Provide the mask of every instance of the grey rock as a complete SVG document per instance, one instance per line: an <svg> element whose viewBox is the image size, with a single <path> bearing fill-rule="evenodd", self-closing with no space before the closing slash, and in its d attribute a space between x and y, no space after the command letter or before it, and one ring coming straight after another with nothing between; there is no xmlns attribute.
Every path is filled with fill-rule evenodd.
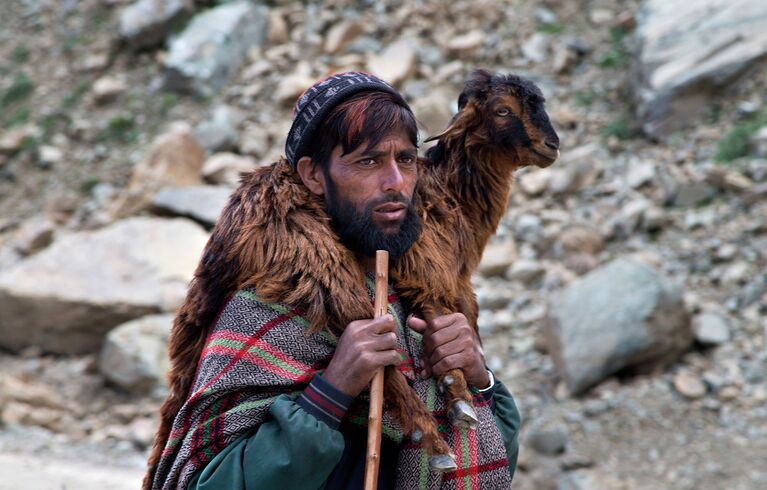
<svg viewBox="0 0 767 490"><path fill-rule="evenodd" d="M200 123L194 130L194 135L197 140L208 152L225 151L231 150L236 148L239 136L237 127L242 119L242 115L234 109L225 105L219 105L213 111L210 117L206 120Z"/></svg>
<svg viewBox="0 0 767 490"><path fill-rule="evenodd" d="M519 281L525 284L531 284L537 282L542 278L546 271L545 267L541 263L531 260L521 259L514 262L508 270L506 274L506 278L512 281Z"/></svg>
<svg viewBox="0 0 767 490"><path fill-rule="evenodd" d="M37 346L47 352L69 354L97 352L106 333L115 326L135 318L156 312L171 311L178 307L186 294L186 289L207 239L207 233L198 225L186 219L131 218L95 231L88 231L61 236L48 248L0 273L0 346L16 352L30 346Z"/></svg>
<svg viewBox="0 0 767 490"><path fill-rule="evenodd" d="M207 227L213 226L227 203L232 190L229 186L194 186L192 187L185 187L165 188L159 191L154 198L152 203L155 208L179 216L183 216L191 218Z"/></svg>
<svg viewBox="0 0 767 490"><path fill-rule="evenodd" d="M242 65L250 48L263 45L267 32L268 8L246 1L236 1L220 5L195 16L181 34L171 40L167 57L165 61L165 84L167 88L208 98L218 93L219 89L233 77Z"/></svg>
<svg viewBox="0 0 767 490"><path fill-rule="evenodd" d="M99 359L99 370L112 383L134 393L142 393L163 385L168 367L167 343L174 317L172 314L146 316L118 326L107 334Z"/></svg>
<svg viewBox="0 0 767 490"><path fill-rule="evenodd" d="M24 255L30 255L48 246L53 240L55 228L53 222L44 215L40 215L24 222L15 233L14 240L15 248Z"/></svg>
<svg viewBox="0 0 767 490"><path fill-rule="evenodd" d="M224 152L213 155L206 160L202 169L202 174L206 181L216 184L235 186L239 183L241 173L252 171L257 167L256 161L252 157L239 155L232 153Z"/></svg>
<svg viewBox="0 0 767 490"><path fill-rule="evenodd" d="M663 138L692 120L708 107L707 101L710 96L723 92L736 80L767 60L767 32L764 28L764 20L767 15L767 3L757 0L735 0L727 2L716 0L703 0L692 2L681 0L645 0L638 18L637 37L640 53L636 58L636 92L639 96L638 113L643 123L643 130L652 137Z"/></svg>
<svg viewBox="0 0 767 490"><path fill-rule="evenodd" d="M566 448L568 440L568 432L567 428L563 423L559 421L543 419L535 421L528 430L525 440L526 445L531 447L541 454L550 455L555 455L563 453Z"/></svg>
<svg viewBox="0 0 767 490"><path fill-rule="evenodd" d="M517 258L517 254L515 245L513 241L508 241L501 243L493 243L488 245L485 249L478 268L479 273L487 277L500 275L504 275L507 270Z"/></svg>
<svg viewBox="0 0 767 490"><path fill-rule="evenodd" d="M417 56L417 52L413 47L414 41L409 39L401 39L389 45L380 54L372 54L368 56L367 65L367 69L372 73L392 84L397 85L404 81L416 69Z"/></svg>
<svg viewBox="0 0 767 490"><path fill-rule="evenodd" d="M674 388L685 397L689 399L695 399L703 397L706 393L706 387L701 377L687 370L681 370L674 376L673 380Z"/></svg>
<svg viewBox="0 0 767 490"><path fill-rule="evenodd" d="M124 9L120 14L119 23L119 35L133 49L147 48L161 43L174 29L182 24L191 14L193 10L193 2L189 0L138 0Z"/></svg>
<svg viewBox="0 0 767 490"><path fill-rule="evenodd" d="M728 320L724 317L718 314L712 313L704 313L696 316L693 320L693 327L697 341L703 344L710 345L718 345L727 342L730 338L730 328Z"/></svg>
<svg viewBox="0 0 767 490"><path fill-rule="evenodd" d="M681 207L694 207L705 203L711 200L716 194L716 190L711 186L704 182L688 182L680 185L674 198L673 205Z"/></svg>
<svg viewBox="0 0 767 490"><path fill-rule="evenodd" d="M528 59L536 63L542 63L547 59L550 40L549 36L540 32L536 32L525 41L521 47L523 55Z"/></svg>
<svg viewBox="0 0 767 490"><path fill-rule="evenodd" d="M751 138L750 141L751 148L754 155L760 158L767 158L767 126L760 128Z"/></svg>
<svg viewBox="0 0 767 490"><path fill-rule="evenodd" d="M689 316L685 308L681 290L653 268L633 260L619 259L595 270L575 281L564 290L551 298L545 326L545 332L554 364L573 394L580 393L621 369L630 366L665 363L674 358L691 343L693 335Z"/></svg>

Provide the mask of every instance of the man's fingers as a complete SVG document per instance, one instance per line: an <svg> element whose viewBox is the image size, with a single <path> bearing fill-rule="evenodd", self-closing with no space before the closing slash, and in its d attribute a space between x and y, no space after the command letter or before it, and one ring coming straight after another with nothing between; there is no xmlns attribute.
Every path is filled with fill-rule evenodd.
<svg viewBox="0 0 767 490"><path fill-rule="evenodd" d="M408 321L408 325L414 330L420 333L424 333L428 325L426 321L420 318L413 316L411 316Z"/></svg>
<svg viewBox="0 0 767 490"><path fill-rule="evenodd" d="M446 358L459 354L464 355L466 350L466 344L459 339L454 340L439 346L433 350L429 356L429 363L433 368L443 360ZM462 366L454 366L458 368Z"/></svg>
<svg viewBox="0 0 767 490"><path fill-rule="evenodd" d="M390 314L386 314L382 316L373 320L370 324L371 328L374 333L380 334L388 332L396 332L396 324L392 315Z"/></svg>
<svg viewBox="0 0 767 490"><path fill-rule="evenodd" d="M465 360L463 357L463 353L456 353L447 356L443 358L437 363L432 365L432 371L434 375L440 376L452 369L458 368L460 369L464 367L463 361Z"/></svg>

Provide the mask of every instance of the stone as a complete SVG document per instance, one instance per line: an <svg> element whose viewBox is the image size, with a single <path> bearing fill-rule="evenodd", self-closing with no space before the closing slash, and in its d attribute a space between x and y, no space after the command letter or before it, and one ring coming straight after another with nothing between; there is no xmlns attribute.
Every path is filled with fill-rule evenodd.
<svg viewBox="0 0 767 490"><path fill-rule="evenodd" d="M513 263L506 273L506 278L512 281L517 281L529 285L538 282L544 275L546 271L545 267L540 263L534 260L520 259Z"/></svg>
<svg viewBox="0 0 767 490"><path fill-rule="evenodd" d="M727 2L716 0L703 0L692 2L681 0L645 0L636 31L639 55L634 57L635 91L639 98L637 112L646 134L659 139L665 138L676 130L695 120L709 108L708 100L731 89L731 85L743 76L763 65L767 57L767 31L762 20L767 16L767 3L756 0L735 0Z"/></svg>
<svg viewBox="0 0 767 490"><path fill-rule="evenodd" d="M347 46L360 36L364 31L364 25L359 20L353 19L346 19L337 23L330 28L325 36L324 51L329 54L338 54L345 50Z"/></svg>
<svg viewBox="0 0 767 490"><path fill-rule="evenodd" d="M552 172L548 167L544 169L537 169L525 172L518 179L519 185L525 194L532 196L537 196L543 194L548 188L551 182Z"/></svg>
<svg viewBox="0 0 767 490"><path fill-rule="evenodd" d="M487 35L484 31L478 30L473 30L468 33L451 38L447 45L448 50L453 53L469 53L474 51L481 47L486 42Z"/></svg>
<svg viewBox="0 0 767 490"><path fill-rule="evenodd" d="M730 340L730 328L728 320L724 316L713 313L703 313L693 318L693 327L697 341L705 345L720 345Z"/></svg>
<svg viewBox="0 0 767 490"><path fill-rule="evenodd" d="M756 157L761 158L767 158L767 126L764 126L757 131L751 136L750 141L750 146L753 153Z"/></svg>
<svg viewBox="0 0 767 490"><path fill-rule="evenodd" d="M632 164L626 176L626 181L629 186L634 189L638 189L644 185L651 182L656 173L656 167L654 162L650 161L639 161Z"/></svg>
<svg viewBox="0 0 767 490"><path fill-rule="evenodd" d="M557 455L565 452L568 440L568 431L566 426L560 421L553 421L544 419L534 421L528 430L525 439L525 444L531 447L539 453L546 455Z"/></svg>
<svg viewBox="0 0 767 490"><path fill-rule="evenodd" d="M446 129L453 115L451 108L457 98L458 94L447 88L434 88L430 87L427 94L414 100L412 107L414 113L425 134L434 136Z"/></svg>
<svg viewBox="0 0 767 490"><path fill-rule="evenodd" d="M51 145L40 145L38 153L38 160L40 165L44 168L49 168L54 165L60 163L64 157L64 153L61 149Z"/></svg>
<svg viewBox="0 0 767 490"><path fill-rule="evenodd" d="M218 94L221 88L232 79L241 67L250 49L263 45L267 32L268 8L245 0L240 0L222 4L198 14L179 35L172 38L169 45L169 50L164 62L165 67L164 80L165 86L169 89L204 97L211 97Z"/></svg>
<svg viewBox="0 0 767 490"><path fill-rule="evenodd" d="M252 157L225 152L214 154L206 160L202 169L202 175L207 182L220 185L236 186L240 180L240 174L252 171L257 167L256 161Z"/></svg>
<svg viewBox="0 0 767 490"><path fill-rule="evenodd" d="M0 155L12 155L21 149L25 139L30 136L32 132L29 127L16 127L0 133Z"/></svg>
<svg viewBox="0 0 767 490"><path fill-rule="evenodd" d="M280 45L289 42L290 38L289 26L281 10L277 9L272 9L269 13L267 40L271 45Z"/></svg>
<svg viewBox="0 0 767 490"><path fill-rule="evenodd" d="M478 267L478 272L486 277L496 276L500 276L504 275L513 262L518 258L515 243L510 240L500 243L491 243L486 246L482 258Z"/></svg>
<svg viewBox="0 0 767 490"><path fill-rule="evenodd" d="M213 227L229 199L232 189L226 186L189 186L185 187L172 187L161 189L154 197L152 203L156 209L178 216L188 217L200 223L209 228Z"/></svg>
<svg viewBox="0 0 767 490"><path fill-rule="evenodd" d="M536 63L541 63L547 60L550 40L549 36L540 32L536 32L531 36L522 44L521 48L523 56L529 60Z"/></svg>
<svg viewBox="0 0 767 490"><path fill-rule="evenodd" d="M703 397L706 393L706 386L702 379L697 375L687 370L681 370L673 377L673 383L674 387L680 394L689 399L695 399Z"/></svg>
<svg viewBox="0 0 767 490"><path fill-rule="evenodd" d="M202 184L201 170L205 161L205 152L193 135L191 129L186 125L179 125L157 137L152 143L149 149L141 160L134 168L128 187L118 199L114 206L112 211L115 216L120 217L128 216L141 210L149 205L153 196L160 188L170 186L186 186Z"/></svg>
<svg viewBox="0 0 767 490"><path fill-rule="evenodd" d="M135 318L157 312L172 311L181 304L208 236L199 225L184 219L146 218L128 219L95 231L87 231L60 236L46 249L0 272L0 347L16 352L30 346L38 346L46 353L77 354L97 352L106 333L115 326Z"/></svg>
<svg viewBox="0 0 767 490"><path fill-rule="evenodd" d="M235 149L237 146L239 135L237 128L243 118L242 114L238 110L226 105L219 105L212 112L209 118L197 125L194 131L194 136L203 148L209 152L226 151Z"/></svg>
<svg viewBox="0 0 767 490"><path fill-rule="evenodd" d="M579 394L622 369L631 366L647 367L670 362L688 347L693 339L690 319L684 303L681 289L654 269L635 260L617 259L585 275L551 297L544 330L554 364L572 394Z"/></svg>
<svg viewBox="0 0 767 490"><path fill-rule="evenodd" d="M577 63L579 59L578 53L567 46L559 45L555 51L552 63L553 68L556 73L561 74L569 73Z"/></svg>
<svg viewBox="0 0 767 490"><path fill-rule="evenodd" d="M557 242L563 253L567 254L572 253L583 253L591 255L596 255L604 249L604 239L599 230L589 225L570 225L561 232L558 238Z"/></svg>
<svg viewBox="0 0 767 490"><path fill-rule="evenodd" d="M52 242L56 225L45 215L39 215L24 222L16 231L14 235L14 244L16 249L23 255L31 255L46 247Z"/></svg>
<svg viewBox="0 0 767 490"><path fill-rule="evenodd" d="M689 182L680 184L673 201L673 205L680 207L693 207L701 205L711 200L716 194L715 189L711 186L704 182L700 181L701 182Z"/></svg>
<svg viewBox="0 0 767 490"><path fill-rule="evenodd" d="M251 156L257 158L261 157L268 153L270 146L270 140L269 133L262 126L253 124L246 124L241 133L238 146L242 154Z"/></svg>
<svg viewBox="0 0 767 490"><path fill-rule="evenodd" d="M126 83L122 80L114 77L104 76L95 81L91 89L92 97L95 104L106 104L115 100L120 95L126 91L128 87Z"/></svg>
<svg viewBox="0 0 767 490"><path fill-rule="evenodd" d="M416 51L411 45L412 41L408 39L402 38L389 45L381 53L368 55L367 66L368 71L393 85L398 85L411 75L415 71L417 58Z"/></svg>
<svg viewBox="0 0 767 490"><path fill-rule="evenodd" d="M554 194L564 194L575 193L581 190L592 186L602 171L602 162L605 157L604 151L598 143L589 143L565 153L556 169L552 167L552 176L548 190Z"/></svg>
<svg viewBox="0 0 767 490"><path fill-rule="evenodd" d="M146 393L159 386L163 386L169 365L167 350L168 339L175 315L169 314L146 316L117 326L107 334L99 358L99 369L108 381L132 393Z"/></svg>
<svg viewBox="0 0 767 490"><path fill-rule="evenodd" d="M295 72L281 79L274 95L275 99L281 103L287 105L294 105L300 95L307 89L314 84L317 80L309 74L309 70L304 70L299 68Z"/></svg>
<svg viewBox="0 0 767 490"><path fill-rule="evenodd" d="M120 14L118 30L121 38L134 50L151 47L162 43L171 32L189 18L193 10L193 2L189 0L139 0L124 8Z"/></svg>
<svg viewBox="0 0 767 490"><path fill-rule="evenodd" d="M706 173L706 182L720 190L741 193L747 193L754 185L753 181L741 173L733 170L724 169L720 167L711 167Z"/></svg>

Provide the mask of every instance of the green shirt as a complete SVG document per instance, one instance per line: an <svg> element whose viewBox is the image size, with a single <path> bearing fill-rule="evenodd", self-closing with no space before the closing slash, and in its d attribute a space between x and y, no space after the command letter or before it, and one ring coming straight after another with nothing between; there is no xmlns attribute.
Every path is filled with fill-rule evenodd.
<svg viewBox="0 0 767 490"><path fill-rule="evenodd" d="M344 449L344 438L341 432L306 411L293 398L281 394L271 406L268 419L253 432L242 436L230 444L205 467L195 475L188 486L188 490L255 490L277 488L284 490L324 489L326 480L340 460ZM520 415L510 392L499 380L495 383L493 397L495 408L494 417L505 445L509 464L509 470L512 477L515 471L518 453L518 433L520 425Z"/></svg>

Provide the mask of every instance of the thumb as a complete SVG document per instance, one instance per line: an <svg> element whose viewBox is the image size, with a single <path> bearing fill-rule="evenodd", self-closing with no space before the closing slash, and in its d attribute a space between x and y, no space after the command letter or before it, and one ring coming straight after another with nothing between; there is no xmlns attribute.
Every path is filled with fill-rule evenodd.
<svg viewBox="0 0 767 490"><path fill-rule="evenodd" d="M424 320L415 316L411 315L408 320L408 325L414 330L422 334L426 329L428 323Z"/></svg>

